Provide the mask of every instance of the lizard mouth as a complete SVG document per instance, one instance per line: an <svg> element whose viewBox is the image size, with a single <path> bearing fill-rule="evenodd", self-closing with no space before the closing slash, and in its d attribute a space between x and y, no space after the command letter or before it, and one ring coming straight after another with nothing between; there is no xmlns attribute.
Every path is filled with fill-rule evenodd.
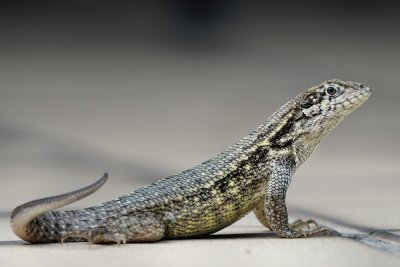
<svg viewBox="0 0 400 267"><path fill-rule="evenodd" d="M336 103L335 104L335 109L353 110L357 108L363 104L369 97L371 94L371 89L366 86L362 86L364 87L358 89L353 93L343 98L344 99L340 101Z"/></svg>

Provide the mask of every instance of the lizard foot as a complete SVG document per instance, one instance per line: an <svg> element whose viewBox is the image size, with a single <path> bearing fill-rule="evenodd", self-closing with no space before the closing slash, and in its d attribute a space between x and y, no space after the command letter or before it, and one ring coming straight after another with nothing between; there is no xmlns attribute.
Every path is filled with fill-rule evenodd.
<svg viewBox="0 0 400 267"><path fill-rule="evenodd" d="M310 228L309 224L314 224L314 222L310 223L312 222L307 223L307 221L305 222L300 222L296 225L297 229L288 229L284 231L276 231L276 232L279 237L288 238L302 238L320 236L340 236L340 233L330 228L323 226L318 226L311 229ZM305 229L301 226L306 226L307 229Z"/></svg>
<svg viewBox="0 0 400 267"><path fill-rule="evenodd" d="M166 214L166 215L151 213L144 213L142 214L128 215L112 217L107 218L99 225L90 229L88 239L89 242L98 244L99 243L108 243L125 244L131 242L152 242L157 241L165 237L166 232L166 228L165 224L174 220L173 214Z"/></svg>
<svg viewBox="0 0 400 267"><path fill-rule="evenodd" d="M89 236L90 236L89 242L92 243L101 243L105 244L110 243L116 243L117 245L126 244L127 242L126 236L124 234L118 233L96 233L90 232Z"/></svg>
<svg viewBox="0 0 400 267"><path fill-rule="evenodd" d="M330 228L323 226L318 226L314 228L306 231L302 230L298 231L300 232L300 237L306 237L325 236L339 236L340 234L336 231Z"/></svg>
<svg viewBox="0 0 400 267"><path fill-rule="evenodd" d="M289 224L289 228L295 231L304 229L305 227L308 231L309 230L311 229L311 225L314 225L314 227L318 227L319 226L318 224L315 220L311 219L304 221L300 219L297 220L293 222L294 223Z"/></svg>
<svg viewBox="0 0 400 267"><path fill-rule="evenodd" d="M63 245L65 240L69 238L72 238L80 240L85 240L90 242L90 233L85 232L79 233L65 233L67 232L61 234L60 242L62 246Z"/></svg>

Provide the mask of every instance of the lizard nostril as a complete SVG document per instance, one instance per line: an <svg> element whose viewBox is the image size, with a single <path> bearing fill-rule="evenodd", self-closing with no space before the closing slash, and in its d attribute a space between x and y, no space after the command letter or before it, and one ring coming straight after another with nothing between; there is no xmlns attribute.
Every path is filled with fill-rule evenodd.
<svg viewBox="0 0 400 267"><path fill-rule="evenodd" d="M361 83L358 84L359 89L361 89L365 91L370 92L370 88L366 85Z"/></svg>

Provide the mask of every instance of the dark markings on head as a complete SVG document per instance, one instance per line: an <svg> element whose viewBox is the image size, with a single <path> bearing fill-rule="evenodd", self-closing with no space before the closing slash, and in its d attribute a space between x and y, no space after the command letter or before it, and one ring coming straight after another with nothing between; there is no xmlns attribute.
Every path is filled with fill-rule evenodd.
<svg viewBox="0 0 400 267"><path fill-rule="evenodd" d="M314 104L319 103L322 101L322 96L318 91L314 91L306 96L306 98L302 101L301 105L300 105L302 109L307 109L314 105Z"/></svg>
<svg viewBox="0 0 400 267"><path fill-rule="evenodd" d="M301 108L303 109L307 109L309 108L314 104L313 99L312 97L308 97L308 99L307 97L303 103L302 101Z"/></svg>
<svg viewBox="0 0 400 267"><path fill-rule="evenodd" d="M302 111L303 111L301 116L296 116L296 121L298 121L304 118L308 117L308 118L320 115L321 111L320 109L310 109L313 105L317 105L321 103L324 97L324 92L322 92L322 93L317 90L315 90L307 95L300 105Z"/></svg>

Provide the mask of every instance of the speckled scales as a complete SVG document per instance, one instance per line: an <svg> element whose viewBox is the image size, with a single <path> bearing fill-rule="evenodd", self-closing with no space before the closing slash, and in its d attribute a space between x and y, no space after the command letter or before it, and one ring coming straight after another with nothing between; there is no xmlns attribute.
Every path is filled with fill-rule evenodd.
<svg viewBox="0 0 400 267"><path fill-rule="evenodd" d="M75 192L41 202L40 200L21 205L12 214L11 223L14 233L31 243L88 240L98 243L155 241L164 238L178 238L203 235L213 233L233 223L253 210L262 224L272 229L281 237L297 237L332 233L321 226L306 232L301 226L308 226L306 221L291 226L288 222L285 200L287 190L293 173L308 157L319 143L335 126L369 97L370 89L362 84L337 80L330 80L309 89L284 105L255 130L220 154L192 168L175 175L170 176L119 198L93 207L75 211L51 211L55 205L63 207L66 198L76 195L78 200L84 193ZM87 189L92 193L101 185L97 185L96 189Z"/></svg>

